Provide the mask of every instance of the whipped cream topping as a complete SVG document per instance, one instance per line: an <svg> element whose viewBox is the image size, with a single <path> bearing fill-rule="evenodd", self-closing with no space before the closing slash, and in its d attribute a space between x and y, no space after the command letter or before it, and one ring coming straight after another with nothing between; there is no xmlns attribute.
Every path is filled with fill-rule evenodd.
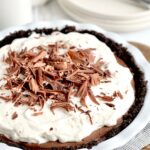
<svg viewBox="0 0 150 150"><path fill-rule="evenodd" d="M112 96L115 91L119 91L123 97L116 97L111 101L105 101L101 98L95 97L99 103L99 106L91 101L89 96L86 96L86 100L87 108L80 104L80 98L78 97L71 96L70 100L72 104L77 106L81 108L85 111L90 111L90 115L92 119L92 125L89 120L89 116L85 114L78 110L74 111L67 111L63 108L59 108L55 109L55 113L52 112L49 107L53 100L48 100L45 104L43 109L41 115L33 115L34 110L29 108L29 106L25 105L19 105L16 108L12 102L6 102L0 98L0 133L11 139L15 141L19 141L31 143L44 143L48 141L54 141L58 140L61 142L76 142L80 141L84 138L89 135L94 131L104 126L112 126L116 124L118 119L122 117L128 110L134 102L134 89L131 84L133 78L132 74L128 68L123 66L118 63L114 55L108 46L104 43L100 41L92 35L88 34L82 34L74 32L66 34L63 34L55 31L52 35L45 35L33 34L27 38L22 38L14 40L10 45L7 45L1 48L0 59L1 70L0 74L0 78L5 77L6 69L8 67L6 63L3 62L3 57L6 57L10 49L18 52L25 48L30 49L42 45L46 46L60 41L64 43L68 48L59 48L59 55L63 54L67 52L69 47L73 46L84 49L91 48L96 49L92 52L95 57L95 63L98 59L102 59L104 63L103 68L109 70L112 76L108 80L110 82L101 81L100 84L91 87L92 92L95 96L101 94L99 93L104 93L108 96ZM4 90L0 90L0 94L9 95L10 93L6 90L2 89ZM37 110L37 113L41 111L39 106L35 106ZM1 79L0 85L4 85L5 81ZM108 103L113 105L115 107L110 107Z"/></svg>

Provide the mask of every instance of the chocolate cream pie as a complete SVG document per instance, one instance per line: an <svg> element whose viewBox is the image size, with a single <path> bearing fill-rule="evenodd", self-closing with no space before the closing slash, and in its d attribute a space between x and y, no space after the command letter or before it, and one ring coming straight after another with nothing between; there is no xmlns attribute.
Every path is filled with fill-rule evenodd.
<svg viewBox="0 0 150 150"><path fill-rule="evenodd" d="M82 30L76 30L76 27L67 26L61 30L55 29L38 29L25 31L21 31L11 34L0 41L0 64L1 64L0 79L0 141L10 145L22 148L28 150L72 149L85 148L90 148L94 145L117 134L132 122L142 107L146 90L146 83L142 73L134 61L134 59L125 48L100 33L94 31Z"/></svg>

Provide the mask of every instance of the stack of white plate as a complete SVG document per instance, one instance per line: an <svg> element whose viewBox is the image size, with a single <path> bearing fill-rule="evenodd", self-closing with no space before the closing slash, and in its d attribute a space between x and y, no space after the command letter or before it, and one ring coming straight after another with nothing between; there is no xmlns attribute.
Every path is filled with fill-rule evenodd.
<svg viewBox="0 0 150 150"><path fill-rule="evenodd" d="M70 16L76 20L81 22L88 23L93 23L101 26L102 27L112 31L125 32L134 31L150 27L150 9L146 8L146 7L141 5L138 0L58 0L58 2L65 12Z"/></svg>

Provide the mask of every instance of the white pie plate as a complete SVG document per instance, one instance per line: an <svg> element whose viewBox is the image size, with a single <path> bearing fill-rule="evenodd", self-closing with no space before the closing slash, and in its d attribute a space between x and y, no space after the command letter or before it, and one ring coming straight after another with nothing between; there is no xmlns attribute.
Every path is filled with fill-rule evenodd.
<svg viewBox="0 0 150 150"><path fill-rule="evenodd" d="M74 0L76 1L68 0L57 0L62 9L72 18L80 22L86 23L87 22L93 23L111 31L124 32L129 32L144 29L150 27L150 10L144 7L141 7L143 6L137 3L140 3L134 0L94 0Z"/></svg>
<svg viewBox="0 0 150 150"><path fill-rule="evenodd" d="M114 33L110 32L108 32L95 25L89 24L81 24L70 21L57 21L53 22L41 22L33 24L29 24L24 26L14 27L4 30L1 32L0 33L0 40L4 38L6 35L10 35L9 34L19 30L23 30L39 28L56 28L60 29L67 25L75 26L77 29L81 29L94 30L101 33L126 47L127 47L128 50L133 56L134 57L137 64L145 74L145 80L149 81L147 85L148 89L145 99L144 104L139 114L138 115L131 124L117 135L107 140L102 142L93 148L93 150L111 150L122 146L125 144L141 131L146 125L150 120L150 113L149 109L150 105L150 65L140 51L140 50L129 44L123 39L118 35ZM16 150L18 149L14 148L7 146L4 144L0 144L0 149L5 150Z"/></svg>

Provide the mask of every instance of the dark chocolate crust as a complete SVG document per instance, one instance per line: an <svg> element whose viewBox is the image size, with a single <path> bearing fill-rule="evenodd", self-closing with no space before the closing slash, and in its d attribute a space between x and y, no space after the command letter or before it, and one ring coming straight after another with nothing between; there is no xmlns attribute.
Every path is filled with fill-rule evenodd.
<svg viewBox="0 0 150 150"><path fill-rule="evenodd" d="M5 46L3 45L10 44L14 39L18 38L27 37L31 35L33 31L34 32L42 34L43 33L48 35L55 31L59 31L63 33L76 32L83 33L87 33L91 34L95 36L101 41L106 43L114 53L116 56L123 60L133 73L135 85L135 101L131 108L129 110L127 114L123 116L123 120L122 124L118 127L110 131L104 136L89 142L85 144L79 146L69 147L65 147L59 148L55 147L49 148L39 148L31 147L27 145L24 143L17 143L10 140L6 138L2 135L0 137L0 141L7 144L12 146L19 147L25 150L74 150L80 148L90 148L95 145L96 145L102 141L112 137L116 135L130 124L138 114L143 106L144 100L146 93L147 88L146 85L147 82L144 79L144 75L143 73L136 64L132 55L128 52L126 48L110 39L106 37L102 34L95 31L83 30L78 30L73 26L67 26L62 29L61 30L49 28L50 29L39 29L23 31L19 31L11 34L7 36L2 40L0 42L0 47Z"/></svg>

